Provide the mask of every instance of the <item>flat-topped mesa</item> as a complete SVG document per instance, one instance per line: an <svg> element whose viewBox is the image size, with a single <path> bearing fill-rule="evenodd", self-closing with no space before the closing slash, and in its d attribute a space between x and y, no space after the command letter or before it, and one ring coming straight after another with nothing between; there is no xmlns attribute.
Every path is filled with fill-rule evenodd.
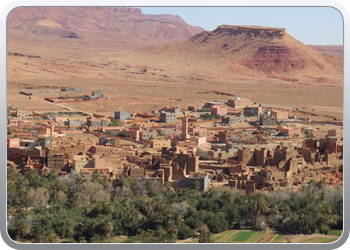
<svg viewBox="0 0 350 250"><path fill-rule="evenodd" d="M232 25L220 25L212 32L215 33L227 33L230 35L236 36L239 35L244 34L250 37L255 38L259 37L274 38L282 38L286 36L287 34L284 28L277 28L258 26L248 26L240 25L242 26Z"/></svg>

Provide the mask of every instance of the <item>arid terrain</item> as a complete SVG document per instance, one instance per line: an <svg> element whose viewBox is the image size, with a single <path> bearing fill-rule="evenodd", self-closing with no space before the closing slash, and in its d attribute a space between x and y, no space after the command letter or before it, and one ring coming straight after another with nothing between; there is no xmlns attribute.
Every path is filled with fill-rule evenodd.
<svg viewBox="0 0 350 250"><path fill-rule="evenodd" d="M32 110L60 110L70 108L107 115L112 115L115 110L147 111L167 105L186 106L193 104L202 106L205 101L224 100L236 96L248 97L255 102L289 108L298 108L333 116L342 120L343 100L343 62L340 58L340 47L306 46L289 35L285 29L250 26L220 26L213 31L204 31L200 28L188 25L179 16L143 14L139 9L129 8L86 8L78 9L61 8L18 8L11 12L8 18L7 41L7 102L18 108ZM107 99L83 103L50 104L42 99L48 96L59 96L59 93L37 93L37 99L29 100L27 96L18 94L21 89L46 89L64 86L82 89L83 93L90 94L92 90L103 89Z"/></svg>

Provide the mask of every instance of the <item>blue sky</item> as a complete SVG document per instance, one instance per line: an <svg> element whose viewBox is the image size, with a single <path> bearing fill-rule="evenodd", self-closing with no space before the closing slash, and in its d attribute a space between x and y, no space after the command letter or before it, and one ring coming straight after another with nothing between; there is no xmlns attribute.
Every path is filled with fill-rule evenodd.
<svg viewBox="0 0 350 250"><path fill-rule="evenodd" d="M244 25L253 25L284 28L292 36L305 44L314 45L343 45L343 21L341 13L337 10L331 7L141 7L143 14L171 14L178 15L187 23L194 26L199 26L207 30L212 30L221 24Z"/></svg>

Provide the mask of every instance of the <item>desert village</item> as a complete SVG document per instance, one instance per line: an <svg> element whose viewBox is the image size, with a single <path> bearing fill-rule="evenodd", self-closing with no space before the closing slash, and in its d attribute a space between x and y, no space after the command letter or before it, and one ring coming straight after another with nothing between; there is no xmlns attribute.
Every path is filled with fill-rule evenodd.
<svg viewBox="0 0 350 250"><path fill-rule="evenodd" d="M257 189L264 191L278 190L287 187L297 190L298 186L308 183L311 179L316 180L326 179L328 185L336 185L342 182L343 158L342 124L338 122L313 122L311 118L298 117L287 110L267 108L247 98L237 97L223 101L209 100L200 107L191 106L185 107L166 107L146 113L134 113L130 110L115 111L113 116L107 117L101 115L70 111L46 113L23 111L8 104L7 111L8 136L7 141L7 167L12 165L23 174L34 169L45 173L55 168L61 176L67 176L72 171L76 171L84 178L90 178L96 170L111 181L122 176L133 179L144 177L163 183L168 182L172 188L196 188L204 192L213 187L224 185L245 191L248 196ZM102 90L92 91L91 95L69 97L64 93L81 93L81 90L62 88L60 97L44 99L49 102L83 102L106 98ZM22 91L18 94L28 95L30 100L37 98L36 94Z"/></svg>

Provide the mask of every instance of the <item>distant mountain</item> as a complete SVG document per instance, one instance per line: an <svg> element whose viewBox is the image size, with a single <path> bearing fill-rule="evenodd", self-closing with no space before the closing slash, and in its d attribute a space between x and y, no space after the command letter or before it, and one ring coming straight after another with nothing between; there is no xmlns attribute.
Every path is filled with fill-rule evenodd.
<svg viewBox="0 0 350 250"><path fill-rule="evenodd" d="M343 46L341 45L307 45L310 47L323 53L343 60Z"/></svg>
<svg viewBox="0 0 350 250"><path fill-rule="evenodd" d="M158 46L165 43L186 40L198 33L204 31L201 28L192 26L183 21L181 17L167 14L163 15L151 15L143 14L141 10L137 8L115 7L19 7L11 11L7 19L7 27L8 39L17 40L33 40L31 35L42 36L54 36L62 38L78 38L83 39L88 36L92 38L91 33L96 32L95 40L99 40L106 33L109 37L113 36L117 43L119 39L128 40L129 45L135 43L139 44L141 37L146 46ZM128 39L124 38L128 35Z"/></svg>
<svg viewBox="0 0 350 250"><path fill-rule="evenodd" d="M188 65L195 65L217 73L263 77L270 77L282 79L290 81L297 81L301 79L306 79L310 82L330 83L334 81L339 83L342 82L343 61L322 53L313 49L290 36L283 28L274 28L254 26L245 26L221 25L213 31L206 31L198 34L186 41L178 43L169 44L156 48L151 48L144 51L145 57L149 58L153 55L159 58L166 58L167 62L171 57L171 62L174 67L178 63L188 62Z"/></svg>

